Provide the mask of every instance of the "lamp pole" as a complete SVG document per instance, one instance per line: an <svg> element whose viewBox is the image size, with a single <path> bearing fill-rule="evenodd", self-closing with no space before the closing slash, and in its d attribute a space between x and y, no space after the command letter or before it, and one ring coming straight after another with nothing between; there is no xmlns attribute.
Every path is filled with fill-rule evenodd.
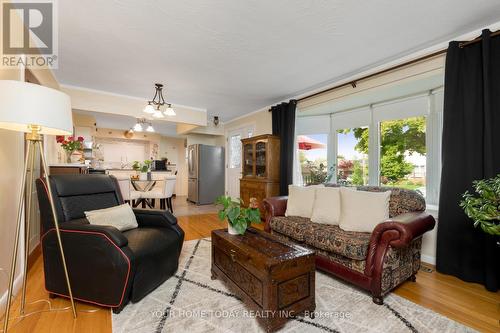
<svg viewBox="0 0 500 333"><path fill-rule="evenodd" d="M15 241L11 262L11 269L9 279L7 301L4 319L3 332L6 333L8 328L9 316L17 259L19 242L21 234L22 212L24 204L28 167L30 171L30 181L28 185L29 190L27 201L27 216L25 220L25 230L24 234L25 242L25 246L23 274L23 283L20 312L22 316L25 312L26 294L27 270L28 245L29 233L29 215L31 207L31 195L32 185L34 178L34 163L37 146L40 153L45 181L47 186L48 196L53 216L54 224L61 256L69 297L70 298L73 317L76 318L77 314L68 273L66 263L59 227L57 215L53 200L52 191L49 180L49 170L45 158L41 134L41 126L37 125L28 125L30 132L25 136L28 142L23 172L20 196L19 200Z"/></svg>

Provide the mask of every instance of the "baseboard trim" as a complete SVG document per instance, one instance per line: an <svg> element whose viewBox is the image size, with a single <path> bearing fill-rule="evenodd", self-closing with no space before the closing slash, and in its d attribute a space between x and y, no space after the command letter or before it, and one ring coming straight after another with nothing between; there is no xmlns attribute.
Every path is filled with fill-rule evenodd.
<svg viewBox="0 0 500 333"><path fill-rule="evenodd" d="M435 265L436 263L436 257L432 256L425 255L421 255L421 261L423 262L431 265Z"/></svg>
<svg viewBox="0 0 500 333"><path fill-rule="evenodd" d="M41 256L41 245L39 242L38 244L31 252L28 257L28 271L32 268L37 259Z"/></svg>
<svg viewBox="0 0 500 333"><path fill-rule="evenodd" d="M13 292L14 298L16 297L22 286L23 277L22 272L14 281ZM6 305L7 295L8 291L6 290L4 294L1 296L0 301L0 317L4 318L3 317L5 311Z"/></svg>

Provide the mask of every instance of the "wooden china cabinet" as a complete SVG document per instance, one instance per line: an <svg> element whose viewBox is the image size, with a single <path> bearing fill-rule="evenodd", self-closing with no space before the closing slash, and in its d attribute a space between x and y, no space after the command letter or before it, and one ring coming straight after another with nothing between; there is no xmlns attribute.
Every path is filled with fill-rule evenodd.
<svg viewBox="0 0 500 333"><path fill-rule="evenodd" d="M240 181L240 194L245 206L248 205L250 198L254 197L258 200L262 218L264 218L264 211L261 204L263 199L270 197L279 195L279 189L280 147L280 139L276 136L266 134L245 139L242 139L242 177Z"/></svg>

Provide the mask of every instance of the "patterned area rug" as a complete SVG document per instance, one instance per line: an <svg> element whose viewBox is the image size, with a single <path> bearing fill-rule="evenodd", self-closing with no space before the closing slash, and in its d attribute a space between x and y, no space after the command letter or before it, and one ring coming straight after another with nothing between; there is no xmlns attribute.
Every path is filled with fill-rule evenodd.
<svg viewBox="0 0 500 333"><path fill-rule="evenodd" d="M134 332L162 333L167 332L263 332L252 313L245 307L237 297L230 293L220 280L210 280L211 252L211 244L209 239L184 242L178 273L138 303L127 305L120 314L112 316L113 333ZM436 313L393 294L387 296L383 306L375 305L368 294L325 274L316 272L316 318L312 319L308 317L292 319L279 331L288 333L317 332L398 332L474 332L473 330Z"/></svg>

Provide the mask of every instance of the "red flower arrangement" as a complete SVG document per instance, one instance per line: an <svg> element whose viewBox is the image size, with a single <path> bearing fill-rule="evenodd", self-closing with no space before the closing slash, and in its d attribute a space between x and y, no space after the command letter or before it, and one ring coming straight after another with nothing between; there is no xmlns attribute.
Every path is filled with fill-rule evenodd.
<svg viewBox="0 0 500 333"><path fill-rule="evenodd" d="M83 148L83 144L84 138L80 136L79 137L75 139L73 136L69 136L67 139L63 136L56 136L56 142L60 144L63 149L69 152L72 152L76 150L80 150Z"/></svg>

